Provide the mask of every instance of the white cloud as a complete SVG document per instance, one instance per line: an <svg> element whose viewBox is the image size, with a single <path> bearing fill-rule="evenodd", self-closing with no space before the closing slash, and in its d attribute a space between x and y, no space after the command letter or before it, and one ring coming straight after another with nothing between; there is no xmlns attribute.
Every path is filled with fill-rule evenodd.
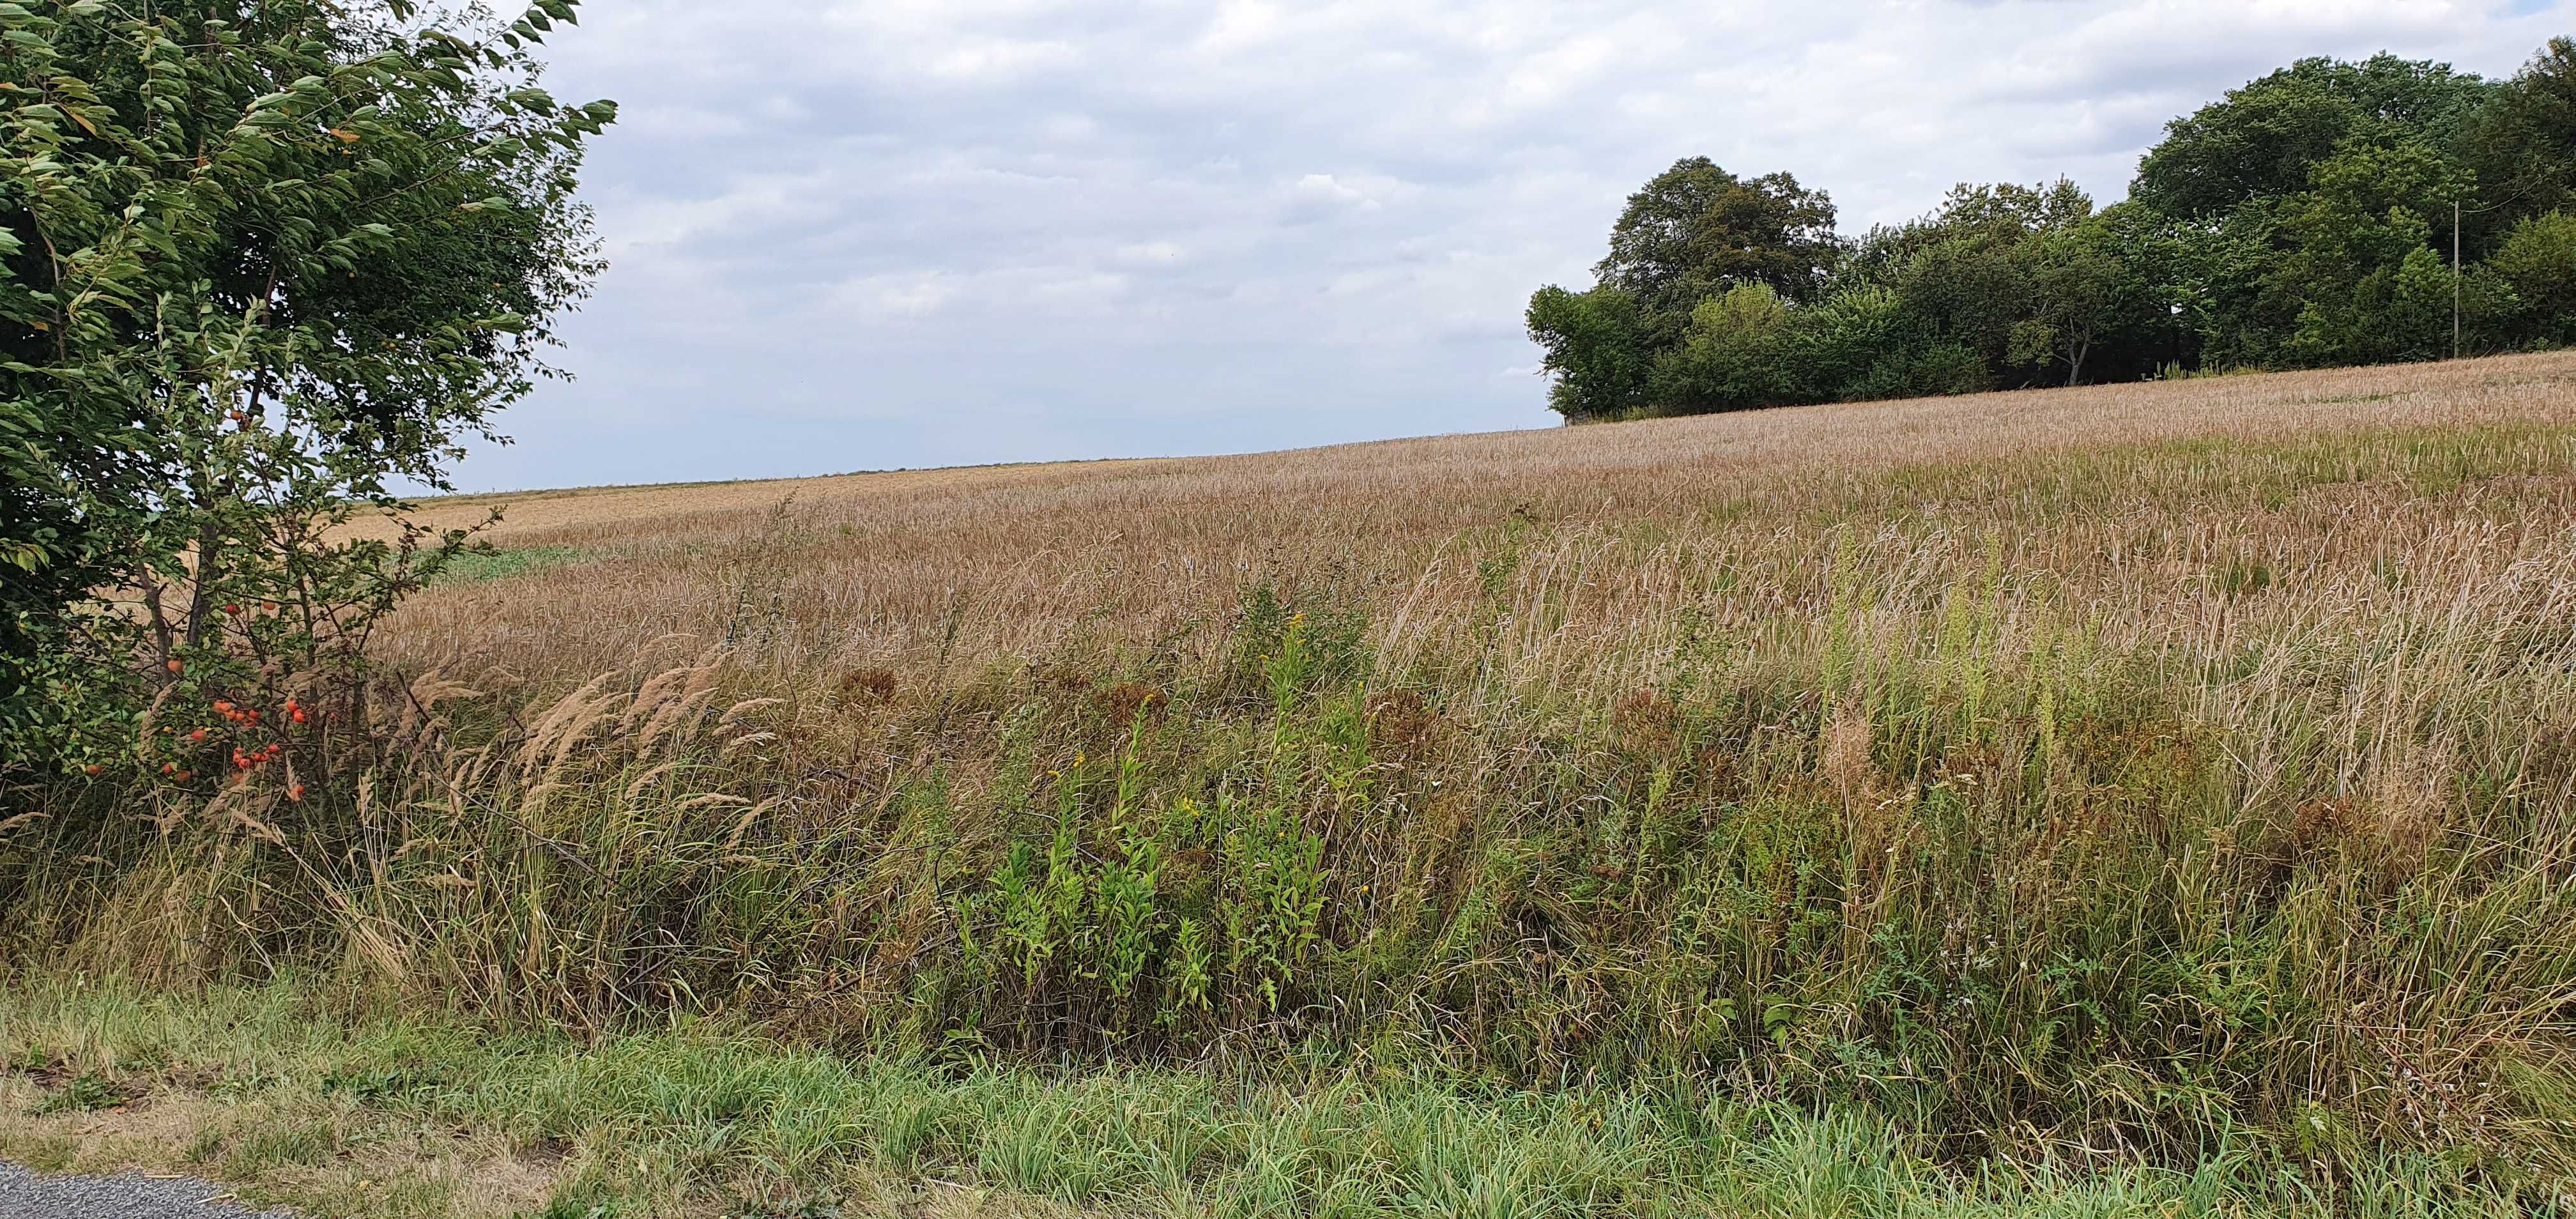
<svg viewBox="0 0 2576 1219"><path fill-rule="evenodd" d="M930 62L932 74L953 79L985 81L1022 76L1044 68L1068 68L1080 62L1079 52L1072 46L1061 42L991 39L968 41L945 51Z"/></svg>
<svg viewBox="0 0 2576 1219"><path fill-rule="evenodd" d="M1340 210L1373 211L1380 209L1380 202L1355 185L1341 181L1335 175L1327 173L1309 173L1298 179L1290 189L1292 214L1305 217L1317 216Z"/></svg>
<svg viewBox="0 0 2576 1219"><path fill-rule="evenodd" d="M955 279L936 270L892 275L866 276L831 285L826 298L837 308L861 321L918 317L939 311L957 299L961 287Z"/></svg>
<svg viewBox="0 0 2576 1219"><path fill-rule="evenodd" d="M1117 251L1118 260L1129 265L1168 266L1182 261L1186 255L1185 249L1177 243L1166 240L1121 245Z"/></svg>

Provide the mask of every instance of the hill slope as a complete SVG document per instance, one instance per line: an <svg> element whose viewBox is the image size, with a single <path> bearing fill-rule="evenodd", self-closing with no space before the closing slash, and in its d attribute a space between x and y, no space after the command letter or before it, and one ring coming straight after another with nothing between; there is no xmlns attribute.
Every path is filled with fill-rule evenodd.
<svg viewBox="0 0 2576 1219"><path fill-rule="evenodd" d="M338 991L486 1021L613 1030L707 1009L864 1060L811 1086L849 1107L888 1069L908 1096L981 1063L987 1117L1063 1095L1194 1118L1148 1128L1064 1114L1168 1157L1155 1169L1017 1169L991 1123L957 1128L870 1171L962 1171L1092 1204L1198 1213L1277 1136L1315 1157L1266 1213L1421 1209L1475 1172L1502 1212L1625 1213L1804 1205L1683 1174L1678 1148L1855 1129L1945 1169L2206 1170L2205 1207L2374 1209L2396 1196L2502 1208L2559 1195L2576 1164L2576 555L2576 356L2552 356L1790 411L1218 458L625 491L533 500L497 560L406 609L383 656L420 679L378 707L379 784L350 806L226 806L260 831L153 837L120 820L0 859L22 950L172 980L289 968ZM1635 1162L1541 1155L1576 1144L1589 1105L1658 1150ZM1268 1124L1319 1094L1373 1116L1331 1135ZM1032 1060L1108 1071L1097 1095L1011 1073ZM793 1094L735 1081L726 1092L776 1124ZM828 1156L777 1169L791 1196L833 1178ZM1221 1095L1171 1091L1171 1067L1235 1080ZM1484 1129L1503 1143L1452 1142L1376 1122ZM2002 1205L1963 1176L1946 1206Z"/></svg>

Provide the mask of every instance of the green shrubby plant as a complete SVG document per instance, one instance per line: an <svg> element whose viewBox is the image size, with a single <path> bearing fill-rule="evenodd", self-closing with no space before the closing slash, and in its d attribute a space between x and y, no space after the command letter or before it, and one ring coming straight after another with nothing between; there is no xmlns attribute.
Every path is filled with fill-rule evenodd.
<svg viewBox="0 0 2576 1219"><path fill-rule="evenodd" d="M374 621L469 545L467 532L400 527L385 541L344 530L357 515L398 511L405 485L438 487L465 439L493 436L492 417L543 377L552 319L580 298L597 269L586 214L571 195L582 143L614 117L609 103L566 106L539 89L532 49L572 5L546 0L506 24L469 11L455 28L438 28L403 0L353 8L319 2L0 5L0 159L0 460L8 463L0 562L14 569L0 603L0 762L12 781L62 767L200 792L256 772L263 792L290 794L357 748L359 659Z"/></svg>

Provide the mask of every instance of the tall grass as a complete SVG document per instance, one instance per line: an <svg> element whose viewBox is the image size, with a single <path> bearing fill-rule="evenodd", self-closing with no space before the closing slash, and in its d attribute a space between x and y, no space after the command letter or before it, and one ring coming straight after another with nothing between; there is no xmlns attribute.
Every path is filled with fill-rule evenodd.
<svg viewBox="0 0 2576 1219"><path fill-rule="evenodd" d="M155 832L126 817L139 797L68 790L0 847L0 895L20 954L167 981L296 970L378 998L607 1031L667 1012L721 1010L815 1043L978 1060L1259 1065L1281 1054L1475 1087L1679 1089L1745 1106L1869 1114L1935 1159L2191 1165L2252 1153L2355 1180L2393 1148L2438 1153L2482 1181L2549 1192L2576 1167L2576 507L2576 359L2541 358L2014 397L1427 442L1134 471L1016 472L1007 483L724 512L655 535L600 522L526 537L611 558L439 590L416 606L393 654L425 672L376 708L394 765L249 827L167 807Z"/></svg>

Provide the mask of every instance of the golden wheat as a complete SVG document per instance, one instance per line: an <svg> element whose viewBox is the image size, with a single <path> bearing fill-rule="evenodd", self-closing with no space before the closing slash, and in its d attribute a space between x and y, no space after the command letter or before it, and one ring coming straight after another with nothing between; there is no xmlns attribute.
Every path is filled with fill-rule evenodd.
<svg viewBox="0 0 2576 1219"><path fill-rule="evenodd" d="M2157 442L2257 442L2323 434L2576 424L2576 354L1801 409L1557 430L1439 438L1207 460L1028 467L586 494L514 505L498 537L507 547L569 547L582 559L526 576L440 589L408 607L390 646L407 666L526 677L557 688L652 655L674 658L720 642L731 660L824 678L861 664L968 672L987 660L1144 642L1206 658L1221 648L1229 609L1249 582L1331 587L1369 606L1383 656L1397 669L1456 632L1490 534L1516 528L1530 537L1511 582L1524 611L1488 640L1497 666L1525 683L1634 679L1647 653L1608 642L1669 622L1672 605L1715 595L1736 624L1816 611L1831 530L1861 531L1864 556L1892 586L1945 583L1955 564L2000 533L2010 569L2046 575L2117 628L2216 645L2225 637L2344 617L2356 605L2386 601L2372 565L2405 564L2423 575L2404 596L2475 587L2556 542L2571 491L2556 468L2531 469L2479 493L2514 497L2505 516L2373 480L2303 488L2292 503L2212 502L2187 456L2146 469L2094 470L2101 487L2065 486L2085 459ZM2269 565L2276 586L2253 614L2204 578L2232 560ZM1731 573L1727 590L1704 587L1710 569Z"/></svg>

